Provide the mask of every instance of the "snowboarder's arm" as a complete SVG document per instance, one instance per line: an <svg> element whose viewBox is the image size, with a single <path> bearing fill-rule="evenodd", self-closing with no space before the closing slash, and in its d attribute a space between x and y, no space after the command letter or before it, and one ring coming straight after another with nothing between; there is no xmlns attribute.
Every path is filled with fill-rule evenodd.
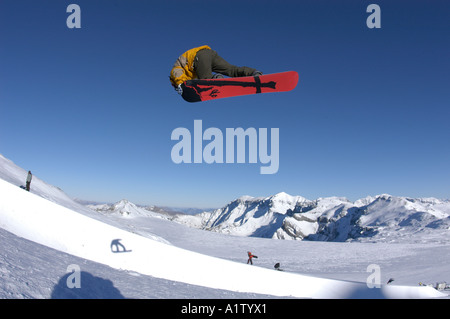
<svg viewBox="0 0 450 319"><path fill-rule="evenodd" d="M194 48L185 52L176 60L170 73L170 80L173 86L176 87L186 81L191 79L196 78L196 73L195 73L193 65L197 52L203 49L210 49L210 47L206 45L200 47Z"/></svg>
<svg viewBox="0 0 450 319"><path fill-rule="evenodd" d="M174 66L171 72L170 79L171 82L174 87L176 88L181 84L186 81L190 79L185 73L184 69L182 67L178 66Z"/></svg>

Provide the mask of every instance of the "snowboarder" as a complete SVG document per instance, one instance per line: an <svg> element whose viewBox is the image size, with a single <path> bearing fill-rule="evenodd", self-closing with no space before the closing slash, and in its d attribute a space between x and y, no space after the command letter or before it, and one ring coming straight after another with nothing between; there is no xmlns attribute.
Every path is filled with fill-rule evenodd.
<svg viewBox="0 0 450 319"><path fill-rule="evenodd" d="M28 171L28 173L26 181L26 189L29 193L30 189L30 186L32 178L32 174L31 171Z"/></svg>
<svg viewBox="0 0 450 319"><path fill-rule="evenodd" d="M247 263L247 264L251 263L249 264L253 265L252 258L259 258L255 255L253 255L250 251L246 252L248 253L248 258L249 256Z"/></svg>
<svg viewBox="0 0 450 319"><path fill-rule="evenodd" d="M280 268L280 263L276 263L274 266L275 269L279 271L283 271L284 270Z"/></svg>
<svg viewBox="0 0 450 319"><path fill-rule="evenodd" d="M212 50L209 46L206 45L194 48L187 51L178 57L170 73L170 80L177 93L182 94L183 92L181 84L188 80L197 79L195 78L201 79L224 78L224 75L231 77L256 76L262 75L262 72L250 67L240 67L232 65L219 56L216 51Z"/></svg>

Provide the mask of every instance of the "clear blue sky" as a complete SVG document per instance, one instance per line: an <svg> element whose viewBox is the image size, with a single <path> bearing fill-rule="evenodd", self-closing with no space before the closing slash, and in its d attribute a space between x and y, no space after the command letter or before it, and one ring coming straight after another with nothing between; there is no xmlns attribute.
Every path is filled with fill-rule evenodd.
<svg viewBox="0 0 450 319"><path fill-rule="evenodd" d="M139 204L203 207L219 207L242 195L268 196L282 191L312 199L329 196L343 196L352 200L382 193L404 196L450 198L450 1L260 1L211 1L51 0L41 1L1 0L0 5L0 153L46 181L61 188L71 196L89 200L113 202L125 198ZM265 73L293 70L299 73L300 81L294 92L257 95L192 104L185 103L169 85L168 76L175 59L187 49L208 44L230 63L254 67ZM175 143L170 137L174 128L185 127L193 132L194 119L202 119L204 128L216 127L225 132L225 128L280 128L279 172L272 175L260 175L260 164L174 164L170 155ZM366 7L373 2L381 7L381 29L368 29ZM73 2L81 7L81 29L68 29L66 8Z"/></svg>

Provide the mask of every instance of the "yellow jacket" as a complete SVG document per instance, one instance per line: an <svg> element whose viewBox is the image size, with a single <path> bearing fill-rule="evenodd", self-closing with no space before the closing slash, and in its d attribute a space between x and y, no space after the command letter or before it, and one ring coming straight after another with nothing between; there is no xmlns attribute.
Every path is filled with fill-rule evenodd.
<svg viewBox="0 0 450 319"><path fill-rule="evenodd" d="M206 45L191 49L182 54L176 61L170 73L170 80L173 86L177 86L185 81L193 79L197 77L197 76L193 67L195 57L198 51L205 49L211 49L209 46Z"/></svg>

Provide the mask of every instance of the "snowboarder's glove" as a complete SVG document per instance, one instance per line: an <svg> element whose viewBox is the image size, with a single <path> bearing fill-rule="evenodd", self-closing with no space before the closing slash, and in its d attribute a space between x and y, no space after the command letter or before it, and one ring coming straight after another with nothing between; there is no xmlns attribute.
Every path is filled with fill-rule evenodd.
<svg viewBox="0 0 450 319"><path fill-rule="evenodd" d="M182 95L183 91L182 86L181 88L181 84L176 87L175 88L176 92L180 95Z"/></svg>

